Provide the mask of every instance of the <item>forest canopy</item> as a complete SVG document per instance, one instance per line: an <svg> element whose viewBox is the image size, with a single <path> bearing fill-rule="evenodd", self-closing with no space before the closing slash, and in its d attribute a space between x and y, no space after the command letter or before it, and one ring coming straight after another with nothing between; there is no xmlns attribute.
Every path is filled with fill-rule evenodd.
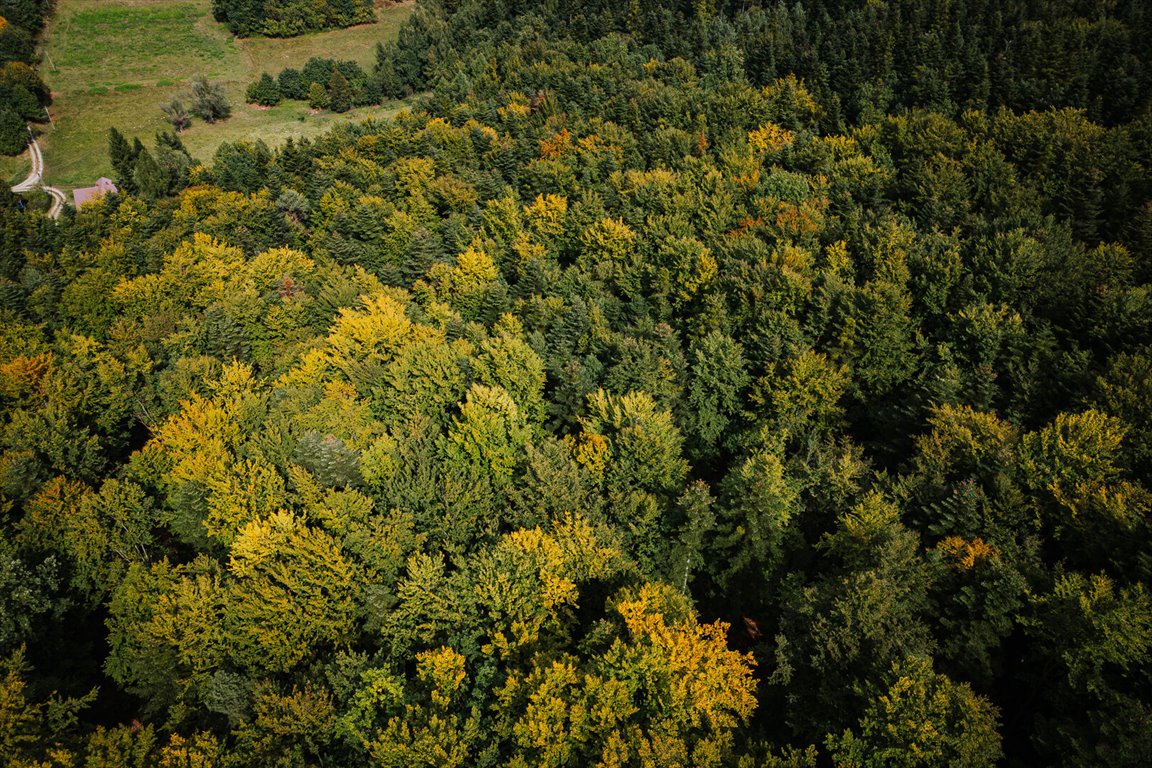
<svg viewBox="0 0 1152 768"><path fill-rule="evenodd" d="M413 110L271 149L255 136L195 162L174 136L112 141L121 190L53 222L0 203L0 735L0 763L16 766L881 766L1146 766L1152 758L1152 121L1147 46L1152 18L1140 2L825 0L806 3L425 0L358 82L380 94L423 93Z"/></svg>

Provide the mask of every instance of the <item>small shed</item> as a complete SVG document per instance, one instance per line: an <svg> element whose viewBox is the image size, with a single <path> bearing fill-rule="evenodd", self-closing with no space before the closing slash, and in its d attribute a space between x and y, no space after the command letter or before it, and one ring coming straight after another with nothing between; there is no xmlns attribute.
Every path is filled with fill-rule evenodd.
<svg viewBox="0 0 1152 768"><path fill-rule="evenodd" d="M75 189L72 193L75 207L79 208L85 203L103 197L105 194L118 192L118 189L112 180L105 177L100 177L97 181L95 186Z"/></svg>

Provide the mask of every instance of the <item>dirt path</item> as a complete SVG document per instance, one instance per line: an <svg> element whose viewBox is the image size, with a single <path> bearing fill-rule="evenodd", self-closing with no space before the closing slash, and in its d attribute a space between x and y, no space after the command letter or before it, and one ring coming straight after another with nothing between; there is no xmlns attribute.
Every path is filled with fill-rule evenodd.
<svg viewBox="0 0 1152 768"><path fill-rule="evenodd" d="M31 169L27 177L19 183L11 187L12 191L16 193L21 193L31 191L40 185L42 170L42 155L40 154L38 146L30 133L29 138L29 152L32 165Z"/></svg>
<svg viewBox="0 0 1152 768"><path fill-rule="evenodd" d="M28 176L21 182L11 188L14 193L20 193L29 192L41 187L54 200L48 214L51 218L57 219L67 201L66 195L61 190L43 184L43 156L36 140L32 135L29 127L29 150L32 167Z"/></svg>

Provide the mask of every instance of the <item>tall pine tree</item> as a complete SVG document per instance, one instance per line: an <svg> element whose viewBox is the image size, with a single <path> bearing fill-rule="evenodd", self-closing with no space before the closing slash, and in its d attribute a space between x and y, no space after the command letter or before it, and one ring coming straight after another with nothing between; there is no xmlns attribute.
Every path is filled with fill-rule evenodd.
<svg viewBox="0 0 1152 768"><path fill-rule="evenodd" d="M109 157L115 176L115 180L120 189L130 193L136 191L134 179L135 162L137 155L136 151L119 130L113 127L109 132Z"/></svg>

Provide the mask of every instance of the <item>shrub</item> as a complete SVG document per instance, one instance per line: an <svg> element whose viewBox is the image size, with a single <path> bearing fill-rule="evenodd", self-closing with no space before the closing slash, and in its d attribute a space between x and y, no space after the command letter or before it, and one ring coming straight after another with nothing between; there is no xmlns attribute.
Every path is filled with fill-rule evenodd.
<svg viewBox="0 0 1152 768"><path fill-rule="evenodd" d="M183 104L179 98L173 98L170 103L161 107L164 113L176 132L180 132L191 126L191 118Z"/></svg>
<svg viewBox="0 0 1152 768"><path fill-rule="evenodd" d="M213 123L219 120L227 119L231 113L231 106L221 85L217 83L209 82L203 75L196 75L192 81L192 113L209 123Z"/></svg>

